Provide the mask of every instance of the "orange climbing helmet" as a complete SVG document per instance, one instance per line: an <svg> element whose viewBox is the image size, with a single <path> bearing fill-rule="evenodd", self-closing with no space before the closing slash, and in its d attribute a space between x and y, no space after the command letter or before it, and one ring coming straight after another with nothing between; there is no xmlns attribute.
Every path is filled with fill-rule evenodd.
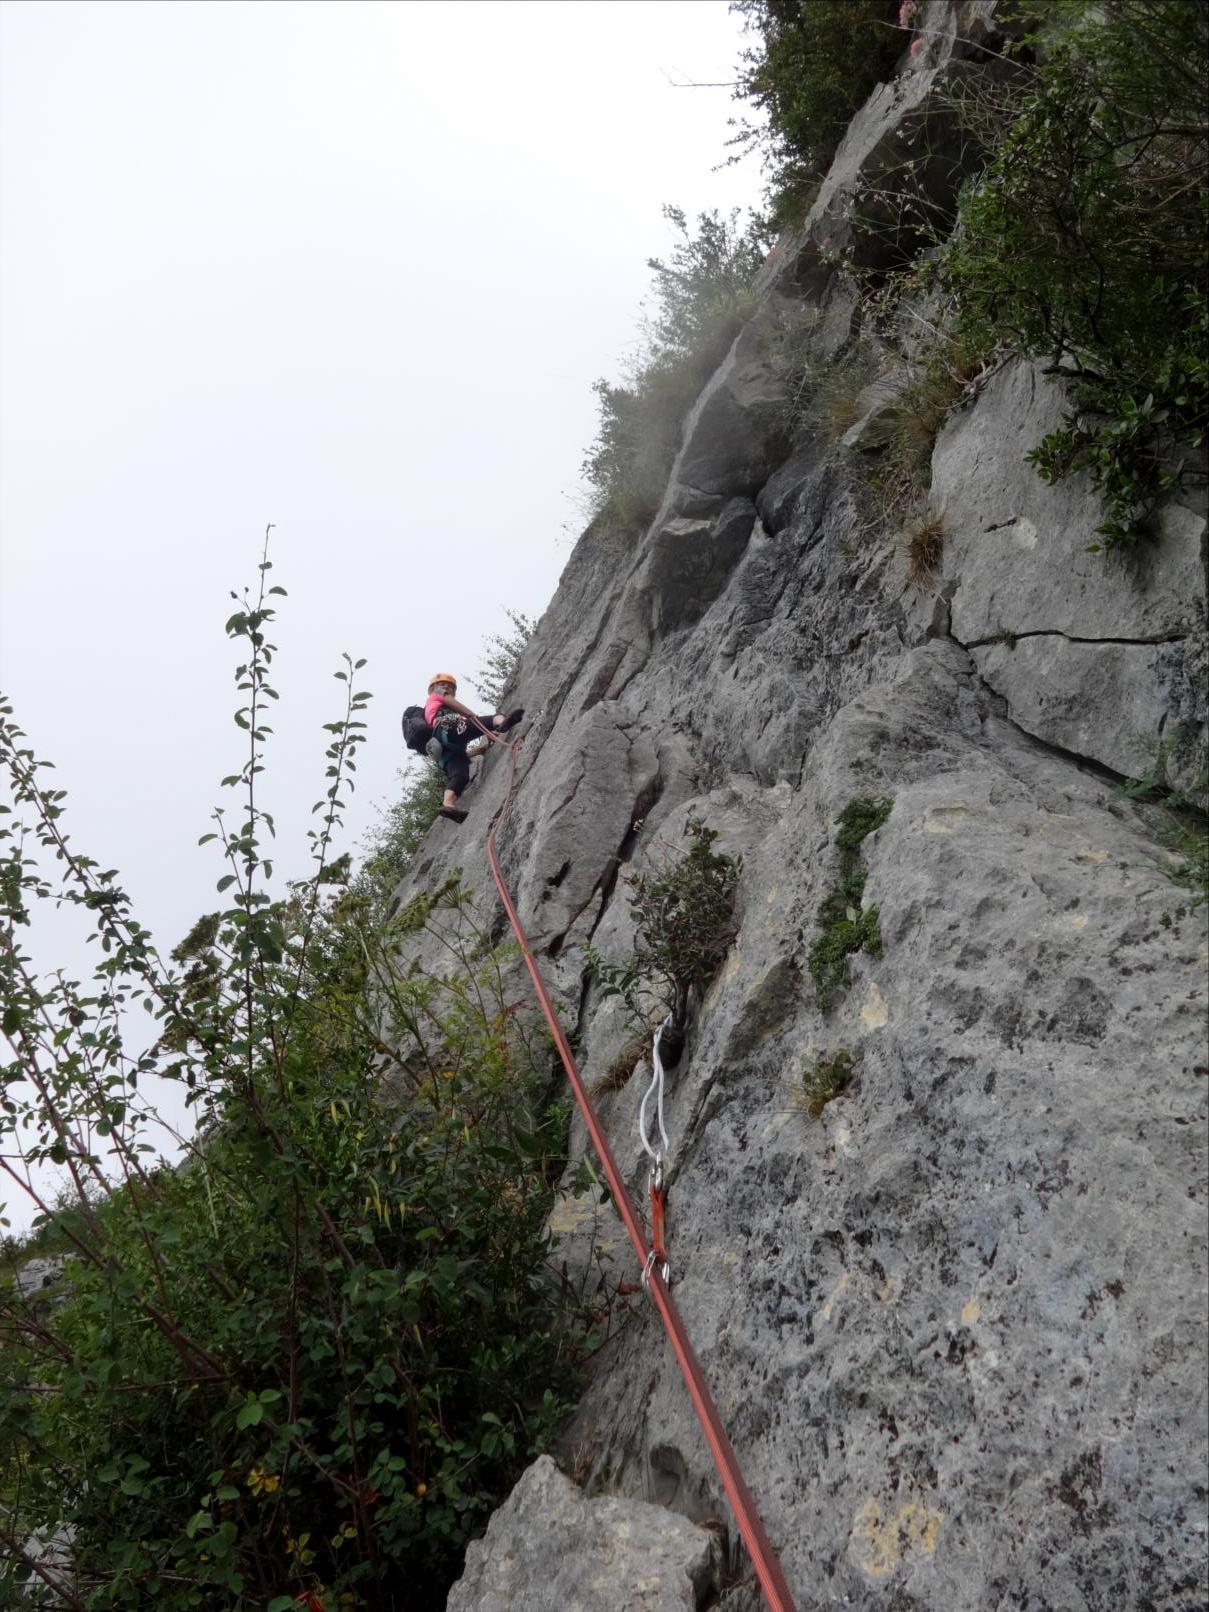
<svg viewBox="0 0 1209 1612"><path fill-rule="evenodd" d="M457 685L457 679L450 674L442 673L434 675L429 681L428 686L428 692L432 692L435 686L439 683L446 683L452 685L453 692L456 693Z"/></svg>

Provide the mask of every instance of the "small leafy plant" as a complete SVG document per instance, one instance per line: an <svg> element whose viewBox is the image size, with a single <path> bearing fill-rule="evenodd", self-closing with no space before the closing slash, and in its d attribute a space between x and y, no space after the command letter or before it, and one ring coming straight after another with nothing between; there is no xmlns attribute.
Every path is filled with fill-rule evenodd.
<svg viewBox="0 0 1209 1612"><path fill-rule="evenodd" d="M490 635L484 643L483 662L475 676L475 681L486 708L499 711L516 676L522 654L536 627L536 621L518 610L506 609L509 627Z"/></svg>
<svg viewBox="0 0 1209 1612"><path fill-rule="evenodd" d="M816 920L820 933L810 948L808 966L815 983L818 1006L826 1014L849 983L848 957L862 950L876 957L882 956L878 907L860 907L867 876L859 850L865 838L888 820L894 802L886 799L855 798L841 812L835 843L841 854L837 882L820 903Z"/></svg>
<svg viewBox="0 0 1209 1612"><path fill-rule="evenodd" d="M1167 835L1176 858L1169 871L1170 879L1192 891L1192 902L1182 904L1163 919L1165 923L1182 918L1209 900L1209 769L1203 769L1183 788L1173 788L1167 781L1171 759L1187 740L1187 730L1181 730L1155 741L1139 740L1139 747L1150 755L1150 765L1138 776L1127 779L1120 790L1128 798L1160 803L1168 810Z"/></svg>
<svg viewBox="0 0 1209 1612"><path fill-rule="evenodd" d="M805 1066L802 1075L802 1101L810 1118L820 1118L826 1105L844 1092L853 1079L859 1055L842 1046L829 1055L821 1057Z"/></svg>
<svg viewBox="0 0 1209 1612"><path fill-rule="evenodd" d="M625 965L611 965L589 950L586 961L602 985L604 995L620 997L635 1020L643 1023L655 1006L674 1013L681 1022L690 992L705 990L735 938L734 901L742 860L713 850L718 834L693 817L685 826L690 848L663 872L638 874L631 881L630 909L637 927L632 953Z"/></svg>

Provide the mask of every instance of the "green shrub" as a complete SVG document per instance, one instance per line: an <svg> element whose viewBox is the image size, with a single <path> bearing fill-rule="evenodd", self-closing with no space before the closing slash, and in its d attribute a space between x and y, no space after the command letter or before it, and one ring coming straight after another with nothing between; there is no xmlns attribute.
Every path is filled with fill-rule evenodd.
<svg viewBox="0 0 1209 1612"><path fill-rule="evenodd" d="M1139 740L1139 747L1150 757L1150 763L1140 775L1126 779L1121 792L1128 797L1162 804L1168 810L1166 837L1175 856L1168 873L1174 882L1188 888L1194 894L1191 903L1182 905L1164 920L1184 916L1209 900L1209 769L1202 768L1185 787L1175 788L1168 781L1169 764L1189 740L1189 731L1183 728L1157 741Z"/></svg>
<svg viewBox="0 0 1209 1612"><path fill-rule="evenodd" d="M861 949L876 957L882 956L878 907L860 907L867 876L861 860L860 847L866 837L888 820L893 802L859 797L848 804L837 820L839 827L835 842L840 854L837 882L822 900L815 921L821 932L811 946L808 962L821 1012L829 1012L837 996L849 984L848 957Z"/></svg>
<svg viewBox="0 0 1209 1612"><path fill-rule="evenodd" d="M735 937L734 901L742 860L712 850L718 834L693 817L686 826L690 848L663 872L636 875L631 882L630 908L637 927L631 956L624 965L610 965L589 949L585 952L588 964L602 984L605 996L620 996L634 1019L644 1024L653 1004L681 1015L690 990L705 990Z"/></svg>
<svg viewBox="0 0 1209 1612"><path fill-rule="evenodd" d="M488 637L484 645L484 662L474 677L485 708L498 711L516 676L522 654L536 627L536 621L517 611L508 608L505 612L508 619L509 627Z"/></svg>
<svg viewBox="0 0 1209 1612"><path fill-rule="evenodd" d="M1070 386L1071 404L1059 428L1028 455L1047 481L1085 470L1103 495L1108 515L1100 529L1108 547L1132 543L1145 533L1156 503L1180 478L1183 457L1192 454L1196 474L1209 410L1209 260L1206 246L1209 211L1209 145L1204 86L1209 60L1209 8L1182 0L1110 0L1065 9L1060 32L1026 38L1020 48L1043 47L1043 60L1002 104L997 146L986 170L962 195L958 228L940 256L940 278L957 299L961 331L978 351L1000 344L1041 359Z"/></svg>
<svg viewBox="0 0 1209 1612"><path fill-rule="evenodd" d="M10 1183L29 1192L71 1260L51 1304L20 1298L9 1282L0 1299L0 1539L16 1583L38 1576L23 1544L35 1530L71 1537L72 1592L49 1603L90 1608L281 1612L300 1603L368 1610L390 1604L402 1582L416 1605L439 1605L473 1535L565 1413L584 1337L579 1314L548 1271L545 1220L565 1150L566 1110L548 1106L549 1057L541 1034L505 989L507 955L493 948L454 882L416 898L381 928L370 921L383 900L358 900L333 849L368 700L347 661L343 713L328 726L327 785L312 836L313 874L272 899L258 787L264 764L272 608L263 583L227 624L246 657L238 672L247 760L228 781L243 803L235 822L218 816L221 908L195 925L174 968L163 965L115 879L65 839L62 792L50 789L8 706L0 707L0 749L15 806L0 831L5 917L0 976L11 1055L3 1069L0 1141ZM92 983L37 979L21 944L42 903L60 900L91 919L102 958ZM197 1128L175 1169L157 1161L155 1098L167 1085L192 1109ZM446 961L440 973L398 968L399 941L424 929ZM21 1164L61 1166L70 1187L70 1208L54 1209ZM131 1051L131 1009L145 1003L159 1029L154 1046Z"/></svg>
<svg viewBox="0 0 1209 1612"><path fill-rule="evenodd" d="M742 54L734 96L749 102L768 120L758 125L743 124L734 140L741 149L761 149L770 181L770 214L773 228L794 227L803 218L850 119L878 83L890 77L907 36L896 26L899 0L732 0L731 10L739 13L756 42Z"/></svg>
<svg viewBox="0 0 1209 1612"><path fill-rule="evenodd" d="M653 258L647 262L654 275L654 311L645 321L643 350L625 384L615 385L601 379L594 384L599 404L599 431L582 464L595 513L625 527L644 526L656 512L679 444L685 416L755 303L749 286L764 257L764 234L755 223L741 230L736 209L726 219L715 211L699 215L693 235L682 210L668 206L663 211L678 235L668 263Z"/></svg>

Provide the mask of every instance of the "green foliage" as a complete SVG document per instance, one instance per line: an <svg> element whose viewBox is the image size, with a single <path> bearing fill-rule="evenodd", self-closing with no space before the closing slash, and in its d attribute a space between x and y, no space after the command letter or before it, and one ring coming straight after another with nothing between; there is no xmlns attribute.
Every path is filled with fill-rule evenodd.
<svg viewBox="0 0 1209 1612"><path fill-rule="evenodd" d="M833 1053L806 1065L802 1075L802 1101L811 1118L821 1118L824 1107L841 1094L851 1082L859 1056L846 1048L839 1048Z"/></svg>
<svg viewBox="0 0 1209 1612"><path fill-rule="evenodd" d="M1125 780L1121 792L1129 798L1162 803L1168 811L1167 834L1175 858L1169 869L1170 879L1193 892L1193 899L1165 917L1164 922L1183 917L1209 900L1209 769L1202 768L1186 786L1176 789L1167 781L1171 760L1187 744L1188 732L1181 729L1156 741L1138 740L1139 748L1149 755L1150 763L1140 775Z"/></svg>
<svg viewBox="0 0 1209 1612"><path fill-rule="evenodd" d="M820 904L815 922L821 932L810 948L808 965L816 987L816 997L821 1011L829 1012L838 995L849 984L848 957L862 950L876 957L882 956L878 907L861 908L867 873L862 864L860 848L865 838L888 820L893 802L859 797L849 803L837 820L839 827L835 842L840 854L838 880Z"/></svg>
<svg viewBox="0 0 1209 1612"><path fill-rule="evenodd" d="M624 384L614 385L601 378L594 384L599 403L599 431L583 462L583 475L589 485L595 514L629 527L645 525L657 509L679 443L684 416L754 305L749 286L764 256L764 235L755 223L741 230L737 209L725 218L715 211L699 215L694 235L682 210L667 205L663 213L678 234L669 261L647 260L654 275L654 306L645 323L643 348Z"/></svg>
<svg viewBox="0 0 1209 1612"><path fill-rule="evenodd" d="M406 874L426 833L436 819L442 802L445 784L440 767L424 757L399 773L400 791L396 800L381 814L379 823L363 843L364 859L352 882L352 894L367 903L370 922L386 922L394 892Z"/></svg>
<svg viewBox="0 0 1209 1612"><path fill-rule="evenodd" d="M515 678L522 653L536 627L536 621L517 611L507 609L505 613L509 622L509 629L488 636L483 649L484 660L474 679L486 708L496 711L502 710L504 699Z"/></svg>
<svg viewBox="0 0 1209 1612"><path fill-rule="evenodd" d="M611 965L587 948L587 963L601 982L604 996L620 996L635 1019L644 1023L654 1002L667 1011L681 1010L691 989L705 990L735 938L734 901L742 860L712 850L718 834L693 817L685 828L691 844L685 854L660 873L637 874L631 881L630 908L637 930L631 955L624 965Z"/></svg>
<svg viewBox="0 0 1209 1612"><path fill-rule="evenodd" d="M1171 872L1172 879L1190 890L1194 898L1189 906L1178 909L1180 917L1209 901L1209 827L1202 812L1198 820L1177 821L1172 828L1172 847L1178 858Z"/></svg>
<svg viewBox="0 0 1209 1612"><path fill-rule="evenodd" d="M1070 385L1071 404L1061 425L1028 455L1047 481L1085 470L1106 500L1105 547L1126 546L1145 534L1157 500L1179 480L1187 455L1198 463L1209 410L1209 276L1206 223L1209 216L1209 139L1204 88L1209 58L1209 8L1182 0L1109 0L1065 9L1062 30L1021 41L1022 52L1042 43L1045 56L1003 105L993 160L962 196L958 228L940 256L940 278L957 299L962 333L980 351L999 344L1042 359Z"/></svg>
<svg viewBox="0 0 1209 1612"><path fill-rule="evenodd" d="M115 880L66 838L62 792L50 788L8 705L0 708L0 748L14 802L0 829L0 972L8 1047L0 1104L0 1157L10 1185L30 1192L69 1264L52 1302L22 1298L0 1274L0 1540L15 1575L55 1605L225 1612L309 1604L365 1610L391 1604L402 1582L416 1605L440 1605L467 1543L564 1414L583 1338L579 1313L548 1271L545 1220L565 1149L566 1113L549 1109L546 1043L506 985L510 955L493 946L454 882L424 894L382 925L333 852L368 698L346 658L341 715L327 725L327 783L311 837L312 873L273 900L262 846L271 823L259 804L271 657L265 558L260 589L227 623L245 653L237 675L247 760L228 781L242 800L236 826L217 813L221 900L164 964ZM22 945L41 904L58 900L90 916L101 957L92 982L38 978ZM167 1088L181 1093L197 1124L176 1168L157 1160L155 1098ZM34 1530L71 1537L72 1592L52 1592L23 1548ZM54 1208L25 1178L23 1164L63 1169L67 1206ZM421 932L440 968L398 970L398 941ZM141 1005L157 1039L132 1052Z"/></svg>
<svg viewBox="0 0 1209 1612"><path fill-rule="evenodd" d="M801 222L850 119L879 82L889 78L907 36L895 26L899 0L732 0L731 10L739 13L756 42L742 54L735 94L766 115L767 124L741 126L734 142L742 149L761 148L769 175L771 221L777 229Z"/></svg>
<svg viewBox="0 0 1209 1612"><path fill-rule="evenodd" d="M944 334L927 349L918 372L895 401L890 413L887 448L872 470L872 485L880 503L883 519L894 520L924 499L931 485L933 452L940 431L949 415L965 394L967 386L982 367L982 355L967 338Z"/></svg>

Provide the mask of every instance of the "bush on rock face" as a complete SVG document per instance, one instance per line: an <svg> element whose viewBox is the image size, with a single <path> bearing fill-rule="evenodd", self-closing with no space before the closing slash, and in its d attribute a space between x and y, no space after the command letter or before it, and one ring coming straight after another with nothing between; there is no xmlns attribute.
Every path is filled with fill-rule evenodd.
<svg viewBox="0 0 1209 1612"><path fill-rule="evenodd" d="M734 902L742 861L712 849L718 834L693 817L686 829L690 842L687 852L663 870L634 876L629 906L637 928L631 954L625 965L610 965L590 951L587 959L608 994L622 998L634 1019L643 1020L654 1002L660 1010L682 1014L691 989L704 990L719 968L735 937Z"/></svg>
<svg viewBox="0 0 1209 1612"><path fill-rule="evenodd" d="M656 513L679 444L684 419L706 380L720 362L755 302L749 287L764 257L765 237L757 224L741 229L737 211L724 218L716 212L700 214L693 234L681 209L668 206L663 211L678 235L669 260L651 259L647 262L654 275L654 308L645 325L643 350L623 385L601 379L594 384L599 404L599 428L582 466L595 512L625 527L643 527Z"/></svg>
<svg viewBox="0 0 1209 1612"><path fill-rule="evenodd" d="M986 351L999 344L1046 362L1070 384L1072 405L1061 428L1035 447L1029 456L1047 481L1086 470L1106 500L1105 544L1128 545L1144 533L1157 501L1178 481L1186 455L1203 472L1202 444L1209 415L1209 147L1205 85L1209 64L1209 8L1179 0L1111 0L1105 5L1072 7L1059 14L1063 29L1025 38L1018 49L1041 48L1042 60L1001 104L992 160L962 198L958 227L942 254L939 276L956 301L960 328L972 348Z"/></svg>
<svg viewBox="0 0 1209 1612"><path fill-rule="evenodd" d="M734 0L731 9L739 13L756 42L743 53L735 94L766 114L767 126L743 126L735 140L741 147L761 147L770 173L772 223L779 228L800 222L852 117L878 83L890 78L907 36L899 25L900 0Z"/></svg>

